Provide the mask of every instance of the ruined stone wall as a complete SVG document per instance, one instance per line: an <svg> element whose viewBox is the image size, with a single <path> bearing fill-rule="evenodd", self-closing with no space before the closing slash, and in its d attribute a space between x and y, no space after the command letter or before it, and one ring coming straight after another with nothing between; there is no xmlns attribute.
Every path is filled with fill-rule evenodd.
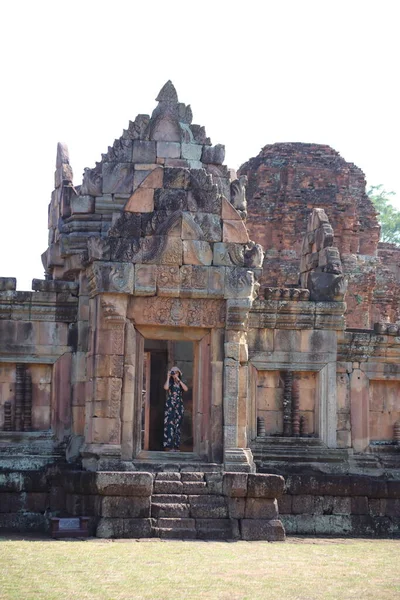
<svg viewBox="0 0 400 600"><path fill-rule="evenodd" d="M349 286L346 298L347 308L347 325L351 327L368 328L372 322L371 308L376 279L376 258L379 230L375 209L365 193L365 178L360 169L345 160L329 146L297 143L283 143L265 146L257 157L251 159L240 168L239 174L248 176L248 212L247 225L252 239L264 246L265 254L262 286L275 285L297 285L303 235L307 228L307 219L311 210L316 207L322 208L326 211L335 234L334 243L339 249L345 274L349 277Z"/></svg>

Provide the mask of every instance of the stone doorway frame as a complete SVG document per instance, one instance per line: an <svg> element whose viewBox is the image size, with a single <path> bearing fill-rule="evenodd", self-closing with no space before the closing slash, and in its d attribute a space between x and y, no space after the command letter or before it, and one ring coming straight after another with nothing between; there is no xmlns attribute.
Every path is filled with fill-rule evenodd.
<svg viewBox="0 0 400 600"><path fill-rule="evenodd" d="M211 427L211 330L207 328L191 328L183 327L143 325L133 324L135 343L134 378L129 380L125 376L124 380L122 400L122 414L130 414L132 420L123 422L122 449L123 458L131 460L147 458L151 457L153 451L143 451L141 441L142 395L142 387L145 339L177 341L189 341L193 343L194 356L193 365L193 457L208 461L212 460Z"/></svg>

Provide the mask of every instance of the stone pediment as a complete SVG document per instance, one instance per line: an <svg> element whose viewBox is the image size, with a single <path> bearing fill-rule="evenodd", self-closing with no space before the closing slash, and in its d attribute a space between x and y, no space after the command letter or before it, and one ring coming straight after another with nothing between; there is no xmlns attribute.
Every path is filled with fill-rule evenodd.
<svg viewBox="0 0 400 600"><path fill-rule="evenodd" d="M73 188L69 171L64 177L61 172L56 179L76 191L66 210L66 191L56 187L50 209L50 246L43 260L50 274L59 272L68 277L94 263L105 263L93 267L94 294L103 287L111 292L113 277L108 277L106 265L167 265L178 268L190 265L214 270L206 275L207 283L190 292L186 271L181 274L177 294L215 297L254 296L254 272L262 266L263 254L262 247L250 242L245 223L246 212L245 177L231 181L229 169L223 163L225 151L222 145L212 146L203 127L192 125L191 107L180 102L173 84L168 80L157 96L158 103L151 116L139 115L113 144L94 169L85 169L81 187ZM59 145L57 159L58 171L70 166L66 145ZM140 294L144 293L139 277L137 288ZM127 266L116 268L118 272L126 272Z"/></svg>

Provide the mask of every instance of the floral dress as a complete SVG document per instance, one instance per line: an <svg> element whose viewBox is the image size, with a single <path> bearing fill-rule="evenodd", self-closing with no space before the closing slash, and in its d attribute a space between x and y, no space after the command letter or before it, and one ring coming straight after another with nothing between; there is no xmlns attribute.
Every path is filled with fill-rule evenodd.
<svg viewBox="0 0 400 600"><path fill-rule="evenodd" d="M164 437L163 444L164 448L179 449L181 438L181 427L184 413L184 409L181 384L173 382L169 387L165 405L164 426Z"/></svg>

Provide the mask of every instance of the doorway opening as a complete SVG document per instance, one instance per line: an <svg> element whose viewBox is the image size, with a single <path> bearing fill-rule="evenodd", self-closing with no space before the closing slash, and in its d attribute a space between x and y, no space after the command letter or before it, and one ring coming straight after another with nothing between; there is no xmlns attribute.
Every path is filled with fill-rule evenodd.
<svg viewBox="0 0 400 600"><path fill-rule="evenodd" d="M182 379L188 387L188 392L183 392L184 414L181 430L181 442L180 451L185 452L193 452L194 445L193 436L193 387L194 343L190 341L175 341L150 339L146 338L144 342L143 380L142 392L141 445L143 450L154 451L163 451L164 414L166 394L164 387L169 369L176 364L182 372Z"/></svg>

